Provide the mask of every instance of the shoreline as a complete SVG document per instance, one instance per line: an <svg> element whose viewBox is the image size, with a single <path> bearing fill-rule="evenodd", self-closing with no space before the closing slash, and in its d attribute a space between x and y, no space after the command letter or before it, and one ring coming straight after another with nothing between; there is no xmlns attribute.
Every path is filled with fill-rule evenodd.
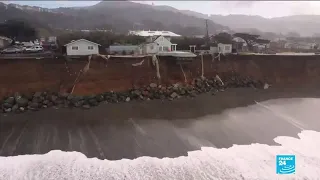
<svg viewBox="0 0 320 180"><path fill-rule="evenodd" d="M63 108L59 109L50 108L36 112L28 112L21 114L0 114L0 156L13 156L27 154L44 154L52 150L73 151L81 152L88 157L96 157L100 159L118 160L124 158L132 159L143 156L158 157L174 157L185 155L190 151L198 150L203 146L222 148L227 148L235 144L240 144L262 143L270 145L275 145L273 139L279 135L284 135L295 137L300 130L263 108L256 106L249 106L258 102L280 98L315 98L320 97L320 91L316 88L293 88L281 89L272 87L268 89L239 88L229 89L214 96L210 94L202 94L194 98L183 98L172 101L164 101L158 100L135 102L101 104L89 110ZM230 112L234 113L235 117L229 116ZM255 113L263 113L257 117ZM313 115L317 117L317 112Z"/></svg>
<svg viewBox="0 0 320 180"><path fill-rule="evenodd" d="M160 100L158 99L142 101L133 101L122 103L123 102L115 103L108 103L104 102L90 109L69 108L61 107L55 107L44 109L40 111L31 111L23 113L10 113L8 114L0 113L0 117L0 122L10 117L23 117L21 116L31 117L37 114L50 114L60 112L63 114L74 114L78 113L83 114L98 114L112 121L134 119L144 120L145 119L163 119L167 120L186 119L192 119L210 115L219 114L226 110L240 107L244 107L255 104L258 102L282 98L320 98L320 88L315 87L303 88L272 88L267 89L239 88L230 88L223 92L220 92L214 95L207 93L200 94L195 97L183 97L172 100Z"/></svg>

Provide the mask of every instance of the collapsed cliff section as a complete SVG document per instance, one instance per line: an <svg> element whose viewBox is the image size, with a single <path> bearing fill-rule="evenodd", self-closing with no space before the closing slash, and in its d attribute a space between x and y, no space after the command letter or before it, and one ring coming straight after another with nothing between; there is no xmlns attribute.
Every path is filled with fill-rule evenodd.
<svg viewBox="0 0 320 180"><path fill-rule="evenodd" d="M252 55L240 56L232 55L214 59L209 55L203 57L203 61L200 57L190 63L180 64L169 58L158 58L159 71L151 57L139 58L111 58L107 61L104 59L97 57L92 58L89 68L84 75L79 76L79 72L85 68L88 63L88 57L81 59L75 59L68 61L63 59L17 60L0 60L0 97L11 95L17 92L23 93L42 92L47 91L72 93L76 95L86 95L97 94L109 91L121 91L154 83L165 85L173 84L178 82L190 84L197 78L203 77L208 78L214 77L218 75L223 79L227 79L233 75L258 81L266 82L275 86L279 86L286 87L291 86L302 87L310 85L318 85L320 81L320 56L298 56ZM159 72L160 78L158 77Z"/></svg>

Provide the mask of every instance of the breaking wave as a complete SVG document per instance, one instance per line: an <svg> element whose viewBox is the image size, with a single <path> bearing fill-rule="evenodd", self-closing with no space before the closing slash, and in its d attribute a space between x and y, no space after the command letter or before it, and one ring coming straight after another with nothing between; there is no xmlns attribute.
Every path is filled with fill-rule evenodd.
<svg viewBox="0 0 320 180"><path fill-rule="evenodd" d="M257 180L268 179L319 179L320 175L320 132L312 131L303 131L298 134L299 139L291 137L281 136L274 139L281 146L271 146L262 144L240 145L235 145L226 149L220 149L209 147L203 147L201 150L189 152L187 156L183 156L175 158L164 158L142 157L132 160L125 159L113 161L107 160L100 160L96 158L88 158L80 152L66 152L55 150L43 155L23 155L11 157L0 157L0 180L56 180L60 179L77 180L88 179L92 180L105 179L135 179L139 180L146 179L156 180L161 179L167 180L188 179L222 179L226 180L243 179ZM279 154L292 154L296 155L296 173L292 175L276 175L276 161L275 156Z"/></svg>

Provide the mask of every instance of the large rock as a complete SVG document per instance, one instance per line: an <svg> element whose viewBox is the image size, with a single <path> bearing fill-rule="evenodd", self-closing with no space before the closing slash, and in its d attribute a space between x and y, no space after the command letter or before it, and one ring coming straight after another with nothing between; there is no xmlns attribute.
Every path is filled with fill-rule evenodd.
<svg viewBox="0 0 320 180"><path fill-rule="evenodd" d="M197 96L197 92L195 90L191 90L193 91L189 91L191 92L189 93L191 97L196 97Z"/></svg>
<svg viewBox="0 0 320 180"><path fill-rule="evenodd" d="M97 95L96 98L97 101L100 102L104 101L104 97L101 93L100 95Z"/></svg>
<svg viewBox="0 0 320 180"><path fill-rule="evenodd" d="M17 98L16 102L19 107L26 107L27 106L29 101L27 100L29 99L23 98L22 97L18 99Z"/></svg>
<svg viewBox="0 0 320 180"><path fill-rule="evenodd" d="M174 84L173 84L172 88L173 86L173 89L177 90L181 85L178 83Z"/></svg>
<svg viewBox="0 0 320 180"><path fill-rule="evenodd" d="M89 105L93 106L97 106L99 104L97 100L95 99L89 99L88 101Z"/></svg>
<svg viewBox="0 0 320 180"><path fill-rule="evenodd" d="M84 109L90 109L91 107L91 106L87 104L82 106Z"/></svg>
<svg viewBox="0 0 320 180"><path fill-rule="evenodd" d="M48 100L44 100L42 103L42 104L47 105L51 102Z"/></svg>
<svg viewBox="0 0 320 180"><path fill-rule="evenodd" d="M19 107L16 103L12 108L12 111L15 112L19 109Z"/></svg>
<svg viewBox="0 0 320 180"><path fill-rule="evenodd" d="M196 83L196 87L201 88L203 84L201 83L203 82L197 81Z"/></svg>
<svg viewBox="0 0 320 180"><path fill-rule="evenodd" d="M5 102L5 103L2 104L3 108L12 108L13 106L13 104Z"/></svg>
<svg viewBox="0 0 320 180"><path fill-rule="evenodd" d="M55 95L52 95L50 99L54 104L58 99L59 98Z"/></svg>
<svg viewBox="0 0 320 180"><path fill-rule="evenodd" d="M14 95L15 101L19 100L21 97L22 97L20 93L16 92Z"/></svg>
<svg viewBox="0 0 320 180"><path fill-rule="evenodd" d="M15 98L14 97L10 97L8 98L3 102L6 103L11 104L13 107L13 105L15 102Z"/></svg>
<svg viewBox="0 0 320 180"><path fill-rule="evenodd" d="M83 105L85 101L83 100L79 100L81 101L77 101L72 104L76 107L84 106Z"/></svg>
<svg viewBox="0 0 320 180"><path fill-rule="evenodd" d="M95 99L96 97L96 95L91 95L87 96L87 99Z"/></svg>
<svg viewBox="0 0 320 180"><path fill-rule="evenodd" d="M142 91L142 95L148 97L149 95L149 91Z"/></svg>
<svg viewBox="0 0 320 180"><path fill-rule="evenodd" d="M60 105L59 106L65 103L64 102L64 101L60 99L58 99L54 102L52 102L56 105Z"/></svg>
<svg viewBox="0 0 320 180"><path fill-rule="evenodd" d="M139 98L140 94L141 96L141 91L138 89L131 91L131 98L133 99L135 99Z"/></svg>
<svg viewBox="0 0 320 180"><path fill-rule="evenodd" d="M36 92L33 96L37 98L42 96L42 92Z"/></svg>
<svg viewBox="0 0 320 180"><path fill-rule="evenodd" d="M40 96L41 97L34 97L32 100L32 102L42 103L44 101L44 97Z"/></svg>
<svg viewBox="0 0 320 180"><path fill-rule="evenodd" d="M58 94L59 97L63 99L64 99L68 98L69 94L70 93L62 92Z"/></svg>
<svg viewBox="0 0 320 180"><path fill-rule="evenodd" d="M184 95L186 94L186 91L184 89L180 89L179 94Z"/></svg>
<svg viewBox="0 0 320 180"><path fill-rule="evenodd" d="M31 101L33 98L33 94L31 93L26 93L28 94L24 94L24 97L29 100Z"/></svg>
<svg viewBox="0 0 320 180"><path fill-rule="evenodd" d="M152 88L156 88L157 86L157 84L155 83L151 83L150 86Z"/></svg>
<svg viewBox="0 0 320 180"><path fill-rule="evenodd" d="M178 96L179 95L175 92L174 92L169 96L172 98L177 98Z"/></svg>
<svg viewBox="0 0 320 180"><path fill-rule="evenodd" d="M166 96L164 95L160 95L160 99L162 100L166 99Z"/></svg>
<svg viewBox="0 0 320 180"><path fill-rule="evenodd" d="M30 106L30 108L34 109L38 109L40 105L38 104L40 103L35 102L31 102L29 106Z"/></svg>
<svg viewBox="0 0 320 180"><path fill-rule="evenodd" d="M67 99L69 101L71 101L76 98L75 96L71 95L67 94L69 95L63 94L65 95L60 95L60 97Z"/></svg>

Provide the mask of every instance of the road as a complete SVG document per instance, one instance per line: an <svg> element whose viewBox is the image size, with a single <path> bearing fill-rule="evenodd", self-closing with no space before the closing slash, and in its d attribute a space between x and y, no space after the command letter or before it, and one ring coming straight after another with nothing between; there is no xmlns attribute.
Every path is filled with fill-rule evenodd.
<svg viewBox="0 0 320 180"><path fill-rule="evenodd" d="M297 137L297 134L303 130L313 130L320 131L320 123L317 118L320 114L319 108L320 100L311 98L294 98L295 97L319 97L320 93L316 89L312 90L308 89L277 90L272 88L268 90L238 89L230 89L215 96L203 95L193 99L181 99L174 101L164 101L132 102L121 104L103 104L89 110L71 109L48 109L37 112L30 112L23 114L0 115L0 156L10 156L26 154L43 154L52 150L75 151L81 152L90 157L96 157L100 159L118 160L124 158L132 159L142 156L161 157L174 157L186 155L188 151L198 150L204 146L223 148L227 148L235 144L241 144L262 143L272 145L276 144L273 139L278 136L286 136ZM285 98L294 97L291 99L268 100L284 97Z"/></svg>
<svg viewBox="0 0 320 180"><path fill-rule="evenodd" d="M47 58L52 58L53 54L54 56L53 52L49 51L43 51L45 52L31 53L18 53L4 54L0 54L0 59L29 59L42 58L40 59Z"/></svg>

